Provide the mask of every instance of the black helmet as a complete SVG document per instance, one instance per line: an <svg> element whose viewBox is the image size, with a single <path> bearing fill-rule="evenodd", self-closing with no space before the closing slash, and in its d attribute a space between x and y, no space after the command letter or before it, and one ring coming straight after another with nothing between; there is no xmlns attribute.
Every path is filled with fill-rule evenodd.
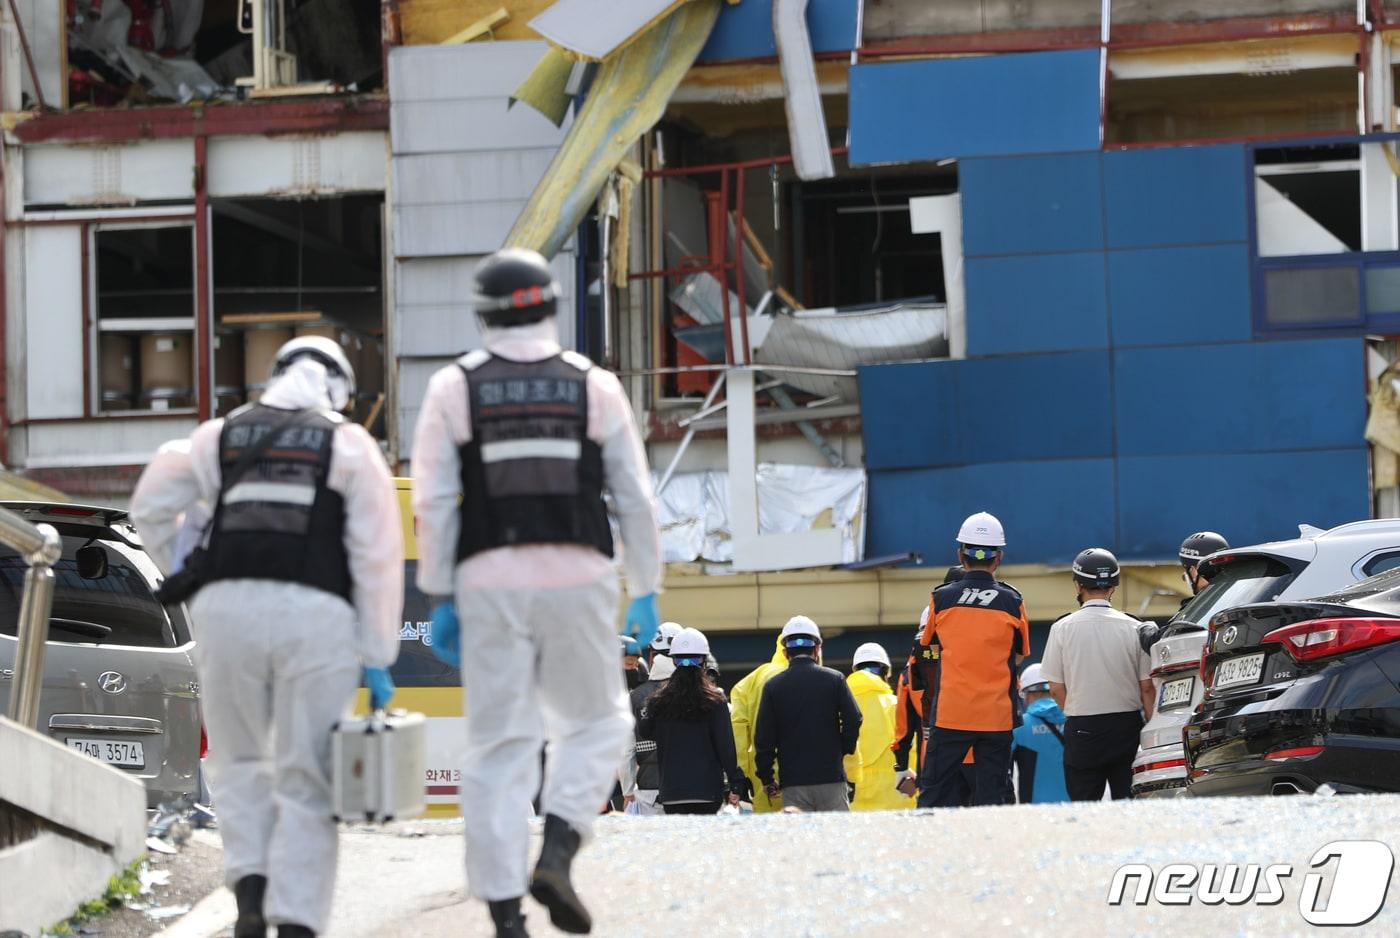
<svg viewBox="0 0 1400 938"><path fill-rule="evenodd" d="M1114 554L1103 548L1090 548L1080 552L1075 559L1072 568L1074 582L1086 588L1100 590L1116 586L1120 584L1120 566Z"/></svg>
<svg viewBox="0 0 1400 938"><path fill-rule="evenodd" d="M561 293L545 258L536 251L520 248L504 248L484 260L477 269L475 276L476 293L473 298L473 307L488 327L508 327L532 324L555 314L557 300Z"/></svg>
<svg viewBox="0 0 1400 938"><path fill-rule="evenodd" d="M965 578L966 574L965 568L960 564L949 567L945 575L942 585L947 585L951 583L958 582Z"/></svg>
<svg viewBox="0 0 1400 938"><path fill-rule="evenodd" d="M1206 531L1192 534L1183 541L1179 549L1179 559L1183 566L1187 567L1198 564L1200 560L1220 550L1228 549L1229 545L1225 538L1218 533Z"/></svg>

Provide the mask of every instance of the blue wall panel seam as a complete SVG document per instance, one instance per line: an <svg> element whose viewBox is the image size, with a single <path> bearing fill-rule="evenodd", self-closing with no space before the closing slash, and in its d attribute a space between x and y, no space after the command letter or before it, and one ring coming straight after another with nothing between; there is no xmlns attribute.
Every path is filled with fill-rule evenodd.
<svg viewBox="0 0 1400 938"><path fill-rule="evenodd" d="M1116 386L1116 350L1114 338L1114 314L1107 249L1112 242L1110 237L1108 191L1104 158L1101 153L1099 160L1099 174L1102 222L1104 234L1104 285L1108 332L1108 391L1110 398L1108 412L1113 415L1110 440L1111 449L1113 488L1113 525L1114 547L1116 551L1121 551L1123 543L1120 470L1121 462L1119 457L1118 440Z"/></svg>
<svg viewBox="0 0 1400 938"><path fill-rule="evenodd" d="M997 252L964 252L965 259L997 258L1033 256L1054 256L1091 253L1120 254L1140 252L1171 250L1186 250L1195 248L1248 246L1248 242L1241 240L1224 241L1176 242L1138 245L1122 247L1083 248L1029 251Z"/></svg>

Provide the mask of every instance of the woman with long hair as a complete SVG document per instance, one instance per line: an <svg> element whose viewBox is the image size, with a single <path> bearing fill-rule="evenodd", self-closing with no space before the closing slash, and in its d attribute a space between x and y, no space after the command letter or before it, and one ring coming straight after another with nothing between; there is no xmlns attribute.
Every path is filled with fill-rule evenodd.
<svg viewBox="0 0 1400 938"><path fill-rule="evenodd" d="M738 767L728 708L723 694L706 671L709 643L701 631L687 627L674 638L670 653L676 672L647 701L638 724L638 737L656 742L661 779L657 801L668 814L716 814L726 798L733 805L750 795L750 783Z"/></svg>

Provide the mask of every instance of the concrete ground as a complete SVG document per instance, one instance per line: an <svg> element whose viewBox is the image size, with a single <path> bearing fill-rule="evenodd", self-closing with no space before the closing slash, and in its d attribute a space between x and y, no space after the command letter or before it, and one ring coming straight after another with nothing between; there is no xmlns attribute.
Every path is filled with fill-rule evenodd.
<svg viewBox="0 0 1400 938"><path fill-rule="evenodd" d="M921 813L600 819L597 841L576 862L577 882L595 913L595 935L838 936L854 934L1045 935L1292 935L1316 931L1299 913L1299 899L1314 851L1334 840L1374 840L1400 847L1400 796L1216 799L968 809ZM330 938L393 938L491 935L484 905L463 900L461 822L412 822L384 828L346 830ZM1273 905L1181 905L1109 906L1107 896L1114 872L1125 863L1144 863L1157 870L1170 863L1292 864L1283 900ZM1390 900L1372 922L1346 933L1400 934L1400 899L1392 877ZM555 935L544 910L527 900L528 924L533 935ZM1330 884L1339 861L1318 868Z"/></svg>

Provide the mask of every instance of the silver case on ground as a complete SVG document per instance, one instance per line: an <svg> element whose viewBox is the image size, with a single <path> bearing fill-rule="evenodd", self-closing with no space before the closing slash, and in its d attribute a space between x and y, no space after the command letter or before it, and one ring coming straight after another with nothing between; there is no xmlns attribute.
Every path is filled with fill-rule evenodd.
<svg viewBox="0 0 1400 938"><path fill-rule="evenodd" d="M418 817L425 811L425 740L426 720L423 714L398 711L381 713L345 718L338 722L332 733L333 808L336 821L364 821L381 823Z"/></svg>

